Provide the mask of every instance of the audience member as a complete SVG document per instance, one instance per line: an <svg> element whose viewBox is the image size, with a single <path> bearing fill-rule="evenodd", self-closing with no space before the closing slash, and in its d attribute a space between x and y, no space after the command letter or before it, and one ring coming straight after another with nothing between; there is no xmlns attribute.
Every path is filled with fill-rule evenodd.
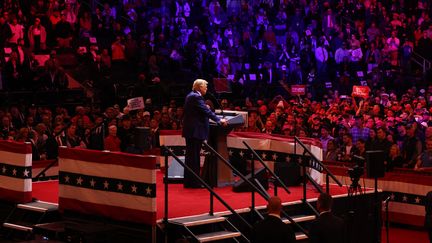
<svg viewBox="0 0 432 243"><path fill-rule="evenodd" d="M116 151L120 151L120 146L121 142L119 138L117 136L117 128L115 125L111 125L108 129L108 135L104 140L104 149L106 150L115 152Z"/></svg>
<svg viewBox="0 0 432 243"><path fill-rule="evenodd" d="M334 215L331 210L333 201L332 196L326 193L322 193L318 198L317 205L318 210L320 213L320 215L316 221L312 224L309 232L310 236L310 243L342 243L347 242L347 236L346 227L344 221L340 218Z"/></svg>
<svg viewBox="0 0 432 243"><path fill-rule="evenodd" d="M282 209L281 198L274 196L269 199L267 206L268 214L266 218L259 222L254 225L252 232L251 242L256 243L272 242L276 243L280 242L287 243L291 242L294 243L296 240L294 232L290 225L286 224L282 221L280 216Z"/></svg>

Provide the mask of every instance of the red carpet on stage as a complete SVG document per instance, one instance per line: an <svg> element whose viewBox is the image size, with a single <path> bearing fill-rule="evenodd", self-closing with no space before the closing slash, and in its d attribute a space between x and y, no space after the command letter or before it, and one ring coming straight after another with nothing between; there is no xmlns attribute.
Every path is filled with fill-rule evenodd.
<svg viewBox="0 0 432 243"><path fill-rule="evenodd" d="M169 218L191 215L202 214L209 212L209 194L206 189L184 189L181 184L170 184L169 189ZM419 229L415 230L396 227L390 227L390 243L404 243L409 242L428 243L428 238L427 233ZM58 203L58 181L49 181L45 182L37 182L33 183L33 197L39 200L56 203ZM231 187L225 187L223 188L216 188L216 192L233 207L236 209L246 208L250 206L251 197L251 193L233 193ZM157 218L162 220L164 209L164 194L163 173L157 172ZM302 187L289 187L291 194L287 194L279 189L279 195L285 203L302 199ZM348 188L344 187L340 188L333 185L330 190L332 195L339 195L346 194ZM215 199L215 212L228 210ZM308 198L316 198L319 194L311 189L307 191ZM256 195L256 204L260 206L267 204L259 195ZM382 233L382 242L386 242L386 235L384 227ZM273 190L269 189L270 196L273 194Z"/></svg>
<svg viewBox="0 0 432 243"><path fill-rule="evenodd" d="M184 189L182 184L169 184L169 216L170 218L201 214L209 212L209 207L210 193L205 189ZM251 197L251 193L246 192L242 193L233 193L231 187L224 187L222 188L216 188L215 191L230 205L235 209L250 208ZM33 197L39 200L44 201L58 203L58 181L49 181L45 182L37 182L33 183ZM160 172L157 173L157 219L162 219L164 211L164 193L163 174ZM298 186L296 187L289 187L291 194L286 193L280 189L278 191L283 202L290 202L302 199L302 187ZM339 195L347 193L347 188L343 187L331 186L330 191L332 195ZM215 198L215 203L214 208L215 212L224 211L229 211ZM256 206L262 206L266 205L265 200L256 193ZM316 198L319 194L310 188L307 193L308 198ZM273 195L272 187L268 192Z"/></svg>
<svg viewBox="0 0 432 243"><path fill-rule="evenodd" d="M201 214L209 212L210 193L205 189L184 189L182 184L169 184L169 217L172 218L193 215ZM251 197L251 193L247 192L239 193L234 193L230 187L215 188L215 191L230 205L235 209L247 208L250 207ZM45 182L37 182L33 183L33 197L39 200L49 202L58 203L58 181L49 181ZM157 218L162 220L164 211L164 193L163 174L160 172L157 173ZM295 187L289 187L291 194L287 194L283 190L279 189L279 194L283 202L290 202L300 200L303 194L302 187L299 186ZM330 191L332 195L339 195L347 193L346 187L331 186ZM215 212L228 211L215 197ZM266 205L266 201L256 193L256 206L262 206ZM307 193L308 198L314 198L318 197L318 193L314 189L309 189ZM273 189L269 189L269 194L273 196Z"/></svg>

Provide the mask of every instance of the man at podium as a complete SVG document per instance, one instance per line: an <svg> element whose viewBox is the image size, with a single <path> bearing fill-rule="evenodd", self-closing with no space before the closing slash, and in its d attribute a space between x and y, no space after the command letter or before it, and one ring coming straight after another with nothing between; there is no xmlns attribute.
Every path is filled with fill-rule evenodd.
<svg viewBox="0 0 432 243"><path fill-rule="evenodd" d="M193 170L198 175L200 175L200 153L203 141L208 139L209 131L209 119L213 120L219 125L227 126L227 123L225 119L219 119L216 115L205 103L204 96L207 91L207 81L202 79L196 79L193 84L192 90L186 97L184 107L184 112L182 136L185 138L186 142L185 164ZM194 178L192 174L185 169L184 176L184 188L200 188L201 184Z"/></svg>

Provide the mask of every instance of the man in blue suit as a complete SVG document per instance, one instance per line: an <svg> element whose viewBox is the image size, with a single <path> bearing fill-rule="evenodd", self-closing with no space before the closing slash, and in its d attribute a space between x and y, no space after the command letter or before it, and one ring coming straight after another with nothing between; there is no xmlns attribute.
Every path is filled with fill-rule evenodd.
<svg viewBox="0 0 432 243"><path fill-rule="evenodd" d="M184 108L184 114L182 136L185 137L186 143L186 147L185 164L189 167L198 175L200 175L200 154L202 143L203 141L208 139L209 131L209 119L211 119L219 125L221 124L225 126L227 124L225 119L219 119L210 109L205 103L204 96L207 91L207 86L208 82L202 79L196 79L193 84L192 90L186 97ZM184 177L184 188L200 188L201 184L185 168Z"/></svg>

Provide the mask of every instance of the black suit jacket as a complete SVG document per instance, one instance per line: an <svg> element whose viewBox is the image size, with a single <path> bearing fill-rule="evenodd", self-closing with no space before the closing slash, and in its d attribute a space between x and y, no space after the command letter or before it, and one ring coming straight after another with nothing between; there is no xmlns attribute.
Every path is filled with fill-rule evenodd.
<svg viewBox="0 0 432 243"><path fill-rule="evenodd" d="M343 243L347 242L346 231L345 225L342 219L334 215L330 212L326 212L321 214L319 218L313 223L310 229L310 243Z"/></svg>
<svg viewBox="0 0 432 243"><path fill-rule="evenodd" d="M296 241L295 234L293 230L290 225L284 223L280 218L270 215L263 220L254 225L251 240L252 243L293 243Z"/></svg>

